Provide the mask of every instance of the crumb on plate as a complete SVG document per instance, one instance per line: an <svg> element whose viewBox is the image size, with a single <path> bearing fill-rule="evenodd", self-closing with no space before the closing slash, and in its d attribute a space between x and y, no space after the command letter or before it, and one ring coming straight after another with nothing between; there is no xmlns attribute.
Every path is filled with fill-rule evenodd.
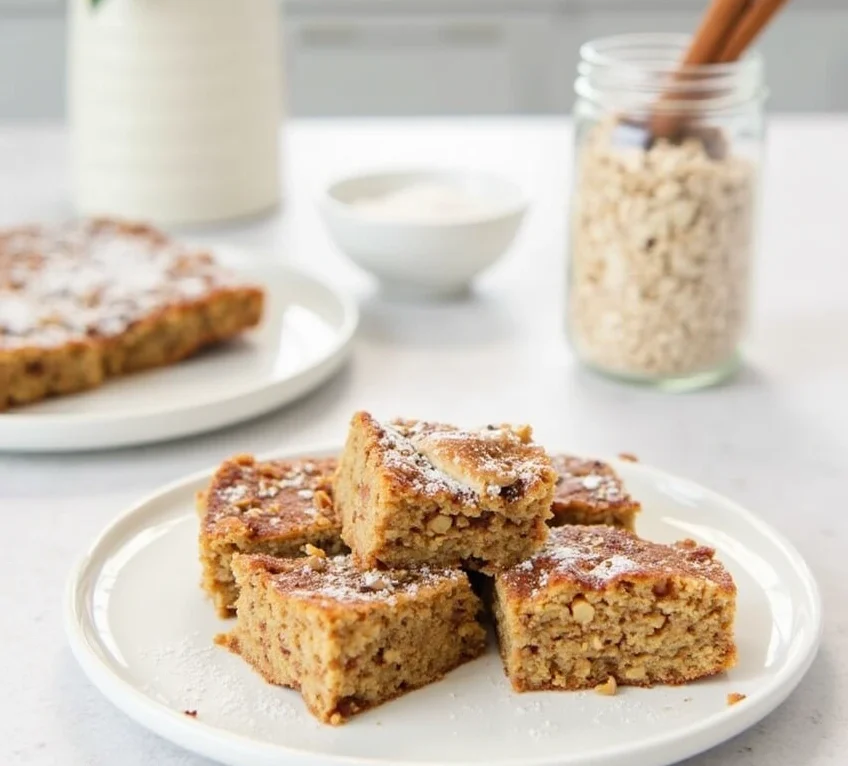
<svg viewBox="0 0 848 766"><path fill-rule="evenodd" d="M613 676L609 676L605 682L594 687L594 691L605 696L614 696L617 692L617 684L615 679Z"/></svg>

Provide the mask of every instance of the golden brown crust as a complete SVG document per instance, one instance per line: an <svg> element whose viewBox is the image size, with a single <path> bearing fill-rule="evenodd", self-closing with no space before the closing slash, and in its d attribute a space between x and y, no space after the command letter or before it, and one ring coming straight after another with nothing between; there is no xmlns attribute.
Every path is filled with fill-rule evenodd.
<svg viewBox="0 0 848 766"><path fill-rule="evenodd" d="M558 476L552 507L553 519L549 522L553 526L572 524L604 524L621 527L633 531L635 523L635 517L641 509L640 504L630 496L619 476L609 464L602 461L561 454L550 457Z"/></svg>
<svg viewBox="0 0 848 766"><path fill-rule="evenodd" d="M415 490L422 486L426 492L431 484L446 484L473 502L475 494L489 501L502 497L513 501L527 495L532 495L549 486L554 477L551 462L543 448L532 443L532 431L529 426L489 425L479 429L467 430L450 425L401 418L382 425L363 412L363 422L379 434L384 459L408 489Z"/></svg>
<svg viewBox="0 0 848 766"><path fill-rule="evenodd" d="M424 566L413 569L361 569L350 556L316 557L312 556L298 559L284 559L263 554L243 555L234 556L232 567L238 581L243 581L253 574L259 574L261 582L280 594L296 600L317 604L331 613L340 608L363 608L367 611L380 604L396 607L449 583L457 584L466 582L466 576L461 570Z"/></svg>
<svg viewBox="0 0 848 766"><path fill-rule="evenodd" d="M232 557L238 553L262 553L283 557L299 557L305 555L307 545L318 547L332 555L347 552L340 535L341 526L333 504L332 476L336 466L335 458L304 458L292 460L257 461L252 455L238 455L223 463L213 476L208 488L198 496L197 509L200 520L199 548L203 571L202 586L212 598L221 617L231 616L238 592L231 569Z"/></svg>
<svg viewBox="0 0 848 766"><path fill-rule="evenodd" d="M265 295L259 287L238 283L228 272L216 265L208 253L186 250L148 226L94 219L51 230L26 226L0 232L0 409L96 387L109 377L170 364L197 353L201 348L228 339L259 323Z"/></svg>
<svg viewBox="0 0 848 766"><path fill-rule="evenodd" d="M491 572L516 563L537 550L546 538L551 499L556 475L544 450L530 443L530 429L501 426L469 431L447 425L408 420L380 423L366 412L354 414L335 481L335 499L342 519L343 537L362 566L401 567L428 563L440 566L461 566Z"/></svg>
<svg viewBox="0 0 848 766"><path fill-rule="evenodd" d="M332 503L332 477L337 467L337 459L304 457L300 459L260 461L250 454L240 454L222 463L214 475L206 492L206 507L203 523L206 536L231 536L234 530L257 540L267 537L277 539L300 535L304 527L338 527L338 519Z"/></svg>
<svg viewBox="0 0 848 766"><path fill-rule="evenodd" d="M688 577L710 581L724 591L735 594L736 586L730 574L714 556L715 550L687 539L669 546L644 540L626 531L606 526L564 526L553 529L544 547L531 558L503 572L498 579L507 591L519 597L528 597L557 582L567 582L585 590L602 591L624 581L633 582L672 577Z"/></svg>

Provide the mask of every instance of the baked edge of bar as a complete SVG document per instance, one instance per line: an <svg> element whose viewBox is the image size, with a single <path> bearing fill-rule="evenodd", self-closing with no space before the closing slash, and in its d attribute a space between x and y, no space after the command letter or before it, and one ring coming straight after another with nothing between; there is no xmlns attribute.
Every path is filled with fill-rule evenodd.
<svg viewBox="0 0 848 766"><path fill-rule="evenodd" d="M141 319L116 336L86 340L76 339L51 347L24 346L12 349L0 349L0 411L20 407L50 398L72 394L98 387L108 379L148 369L169 366L194 355L207 346L222 342L258 325L264 311L265 293L257 286L217 287L201 299L168 305ZM81 377L82 365L96 362L100 374L84 376L85 382L52 389L40 380L36 393L31 395L12 394L12 380L14 376L22 376L16 387L38 378L46 360L57 355L69 356L62 366L66 375L76 380ZM178 349L169 351L167 346L172 337L166 332L176 322L188 327L198 318L212 320L203 332L194 332L194 336ZM156 361L139 363L133 356L133 342L137 343L140 338L148 341L157 335L165 336L160 342L161 350ZM124 359L118 370L110 370L113 356ZM73 358L79 348L88 352L83 360ZM230 306L224 316L217 316L222 306Z"/></svg>

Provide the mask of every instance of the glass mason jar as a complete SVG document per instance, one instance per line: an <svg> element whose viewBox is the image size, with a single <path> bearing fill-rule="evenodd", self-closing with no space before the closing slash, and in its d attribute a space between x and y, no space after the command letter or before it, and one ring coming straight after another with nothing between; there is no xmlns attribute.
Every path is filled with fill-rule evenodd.
<svg viewBox="0 0 848 766"><path fill-rule="evenodd" d="M678 35L624 35L584 44L576 82L574 182L569 236L568 337L579 359L589 367L619 378L683 391L717 382L734 372L750 308L750 278L754 247L766 93L761 59L755 53L738 62L677 69L689 39Z"/></svg>

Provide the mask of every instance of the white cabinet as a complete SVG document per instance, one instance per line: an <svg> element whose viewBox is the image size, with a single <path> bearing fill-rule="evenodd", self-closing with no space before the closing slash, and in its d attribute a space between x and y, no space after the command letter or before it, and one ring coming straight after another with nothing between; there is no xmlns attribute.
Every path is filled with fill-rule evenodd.
<svg viewBox="0 0 848 766"><path fill-rule="evenodd" d="M808 2L788 7L757 43L765 57L767 83L771 93L768 105L770 111L848 111L848 48L844 42L848 37L848 6L816 7ZM642 0L633 0L613 5L606 3L596 11L572 12L565 6L556 15L556 70L563 73L567 81L555 90L556 110L570 109L573 95L572 85L580 44L587 40L611 34L644 32L683 32L695 29L702 10L699 5L681 4L675 8L651 6L642 11Z"/></svg>
<svg viewBox="0 0 848 766"><path fill-rule="evenodd" d="M0 0L0 119L53 119L62 115L64 110L65 32L64 18L58 10L53 13L33 13L40 6L49 11L49 6L44 2L33 2L34 9L24 8L20 2L14 5L8 0Z"/></svg>
<svg viewBox="0 0 848 766"><path fill-rule="evenodd" d="M554 74L549 64L554 34L547 16L531 14L416 15L359 17L351 15L287 19L286 30L289 87L293 113L315 115L404 115L539 112L549 109Z"/></svg>
<svg viewBox="0 0 848 766"><path fill-rule="evenodd" d="M766 77L771 93L770 103L772 109L789 109L797 111L848 111L848 12L848 2L843 5L840 9L813 8L805 11L803 3L788 9L783 23L774 25L764 36L761 46L765 57Z"/></svg>
<svg viewBox="0 0 848 766"><path fill-rule="evenodd" d="M616 33L694 30L706 0L289 0L284 32L287 46L289 106L294 115L449 115L564 112L570 108L579 45L587 39ZM785 10L763 40L772 111L848 111L848 3L844 0L797 0ZM61 118L64 106L64 0L0 0L0 118Z"/></svg>

